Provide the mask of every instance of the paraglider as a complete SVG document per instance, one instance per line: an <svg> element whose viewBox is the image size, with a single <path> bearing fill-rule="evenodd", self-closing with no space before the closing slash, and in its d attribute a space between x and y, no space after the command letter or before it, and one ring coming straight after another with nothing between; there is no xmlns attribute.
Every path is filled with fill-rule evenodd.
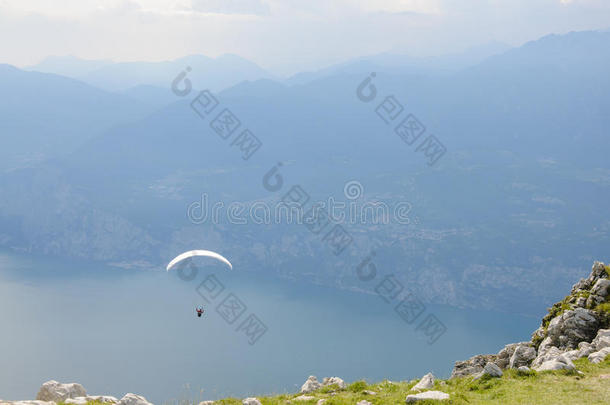
<svg viewBox="0 0 610 405"><path fill-rule="evenodd" d="M176 257L167 265L166 269L167 271L171 270L174 266L180 262L189 258L200 256L201 257L210 257L218 260L228 265L230 269L232 269L232 265L226 258L219 254L215 252L207 250L192 250L181 254Z"/></svg>
<svg viewBox="0 0 610 405"><path fill-rule="evenodd" d="M213 258L228 265L232 271L232 264L226 258L219 254L215 252L207 250L192 250L183 253L174 258L167 266L166 269L168 272L178 264L188 259L195 257L208 257ZM197 317L201 318L204 312L203 307L199 306L195 308L196 310Z"/></svg>

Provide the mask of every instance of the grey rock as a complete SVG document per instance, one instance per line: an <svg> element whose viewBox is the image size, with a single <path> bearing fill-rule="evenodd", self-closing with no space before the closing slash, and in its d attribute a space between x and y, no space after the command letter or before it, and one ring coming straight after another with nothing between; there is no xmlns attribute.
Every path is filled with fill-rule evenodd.
<svg viewBox="0 0 610 405"><path fill-rule="evenodd" d="M201 405L214 405L215 402L210 400L206 400L208 401L202 401L198 404Z"/></svg>
<svg viewBox="0 0 610 405"><path fill-rule="evenodd" d="M335 384L341 389L346 389L347 385L344 381L344 380L338 377L327 377L323 379L322 386L327 386Z"/></svg>
<svg viewBox="0 0 610 405"><path fill-rule="evenodd" d="M526 366L530 364L536 357L536 349L528 344L521 344L516 347L510 359L508 367L511 368L517 368L521 366Z"/></svg>
<svg viewBox="0 0 610 405"><path fill-rule="evenodd" d="M497 361L498 357L497 355L477 355L465 361L459 361L455 363L451 376L451 378L460 377L466 376L479 373L483 371L483 369L488 362L493 362Z"/></svg>
<svg viewBox="0 0 610 405"><path fill-rule="evenodd" d="M429 374L424 375L418 383L412 388L410 389L413 390L420 391L429 389L434 387L434 383L435 379L434 375L431 373L427 373Z"/></svg>
<svg viewBox="0 0 610 405"><path fill-rule="evenodd" d="M127 393L118 403L117 401L117 405L152 405L151 403L147 401L145 397L131 393Z"/></svg>
<svg viewBox="0 0 610 405"><path fill-rule="evenodd" d="M516 349L521 343L512 343L507 345L497 353L497 360L494 362L502 369L507 367L509 363L511 357Z"/></svg>
<svg viewBox="0 0 610 405"><path fill-rule="evenodd" d="M547 333L553 345L561 349L574 349L582 341L590 341L594 338L596 333L599 328L599 319L594 311L582 308L575 308L577 309L567 311L551 320L548 326Z"/></svg>
<svg viewBox="0 0 610 405"><path fill-rule="evenodd" d="M47 401L62 402L70 398L83 397L87 395L83 386L77 383L69 383L63 384L53 380L44 383L41 387L36 397L36 400Z"/></svg>
<svg viewBox="0 0 610 405"><path fill-rule="evenodd" d="M598 351L606 347L610 347L610 329L599 329L596 336L591 343L591 347L593 350L591 351Z"/></svg>
<svg viewBox="0 0 610 405"><path fill-rule="evenodd" d="M407 395L406 399L406 403L414 403L419 401L428 400L447 400L450 398L449 394L439 391L427 391L422 393Z"/></svg>
<svg viewBox="0 0 610 405"><path fill-rule="evenodd" d="M310 393L318 389L322 386L315 376L309 376L305 383L302 385L300 393L307 394L305 393Z"/></svg>
<svg viewBox="0 0 610 405"><path fill-rule="evenodd" d="M575 369L575 367L571 360L562 355L560 355L550 360L546 361L539 366L534 368L537 371L542 371L557 370L564 369L571 370Z"/></svg>
<svg viewBox="0 0 610 405"><path fill-rule="evenodd" d="M575 305L582 308L586 307L587 299L583 297L578 297Z"/></svg>
<svg viewBox="0 0 610 405"><path fill-rule="evenodd" d="M537 357L533 361L531 365L534 369L545 362L555 359L563 353L556 347L552 346L550 347L546 347L544 351L540 351Z"/></svg>
<svg viewBox="0 0 610 405"><path fill-rule="evenodd" d="M606 356L610 355L610 347L606 347L598 351L592 353L588 356L588 360L592 363L596 364L602 362L606 357Z"/></svg>
<svg viewBox="0 0 610 405"><path fill-rule="evenodd" d="M597 295L605 298L606 297L610 294L610 280L608 279L598 279L591 289L591 294Z"/></svg>
<svg viewBox="0 0 610 405"><path fill-rule="evenodd" d="M364 400L358 401L356 405L372 405L372 403L368 401Z"/></svg>
<svg viewBox="0 0 610 405"><path fill-rule="evenodd" d="M520 373L524 374L528 374L532 371L531 370L529 367L525 366L521 366L516 370Z"/></svg>
<svg viewBox="0 0 610 405"><path fill-rule="evenodd" d="M262 405L260 401L256 398L252 397L250 397L243 400L242 401L242 405Z"/></svg>
<svg viewBox="0 0 610 405"><path fill-rule="evenodd" d="M361 394L365 395L369 395L373 396L378 394L377 393L373 391L369 390L365 390L361 392Z"/></svg>
<svg viewBox="0 0 610 405"><path fill-rule="evenodd" d="M503 374L501 370L495 363L491 362L490 362L485 365L485 366L483 370L483 375L488 375L492 377L501 377Z"/></svg>

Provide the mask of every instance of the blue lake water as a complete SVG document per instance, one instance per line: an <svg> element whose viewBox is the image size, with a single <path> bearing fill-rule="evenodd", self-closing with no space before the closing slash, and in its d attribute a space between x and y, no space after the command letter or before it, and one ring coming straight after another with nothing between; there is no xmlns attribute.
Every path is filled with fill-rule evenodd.
<svg viewBox="0 0 610 405"><path fill-rule="evenodd" d="M160 269L134 272L84 262L51 260L0 252L0 399L33 399L42 383L50 379L82 383L90 394L106 394L120 397L127 392L137 393L158 404L188 399L195 401L225 397L296 392L308 376L338 376L348 381L363 379L371 381L413 379L431 371L439 377L449 377L454 362L479 353L495 353L507 343L529 339L531 333L537 326L545 308L532 308L532 317L477 310L467 310L429 305L415 322L408 324L379 296L342 291L235 270L231 272L213 264L202 269L193 281L185 281ZM196 290L203 280L213 273L225 289L207 305L203 318L195 317L194 308L203 302ZM429 345L424 333L416 327L427 315L435 315L448 329L435 343ZM231 294L247 307L231 325L215 310ZM252 346L240 325L252 313L267 326L267 331Z"/></svg>

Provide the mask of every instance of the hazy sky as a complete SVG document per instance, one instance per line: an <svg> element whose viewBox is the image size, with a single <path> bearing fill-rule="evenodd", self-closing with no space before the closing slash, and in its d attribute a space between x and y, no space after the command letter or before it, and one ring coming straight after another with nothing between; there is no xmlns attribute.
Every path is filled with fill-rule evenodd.
<svg viewBox="0 0 610 405"><path fill-rule="evenodd" d="M234 53L254 61L262 66L283 74L323 66L359 56L390 51L418 55L431 55L450 52L493 41L501 41L514 46L549 33L561 33L578 30L610 28L610 0L166 0L0 0L0 62L22 66L35 63L49 55L73 55L90 59L110 59L120 61L143 60L165 60L196 53L215 56L225 53Z"/></svg>

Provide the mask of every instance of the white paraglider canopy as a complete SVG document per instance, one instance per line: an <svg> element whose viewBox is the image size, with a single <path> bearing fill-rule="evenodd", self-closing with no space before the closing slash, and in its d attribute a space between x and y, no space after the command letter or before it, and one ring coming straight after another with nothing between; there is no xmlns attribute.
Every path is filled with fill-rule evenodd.
<svg viewBox="0 0 610 405"><path fill-rule="evenodd" d="M232 271L232 264L226 258L219 254L215 252L207 250L192 250L183 253L179 255L169 262L166 268L167 271L171 270L174 266L180 262L189 258L201 256L202 257L210 257L218 260L228 265Z"/></svg>

